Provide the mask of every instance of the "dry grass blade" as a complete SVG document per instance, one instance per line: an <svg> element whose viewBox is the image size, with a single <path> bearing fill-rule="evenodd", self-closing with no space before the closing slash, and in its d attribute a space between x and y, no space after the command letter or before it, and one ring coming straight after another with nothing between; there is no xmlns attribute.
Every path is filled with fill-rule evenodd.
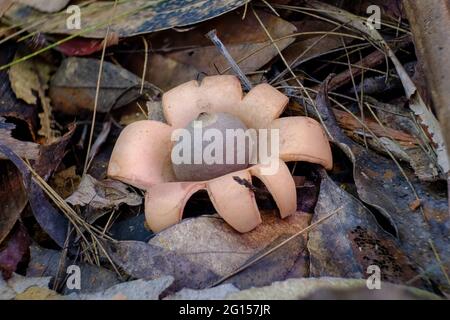
<svg viewBox="0 0 450 320"><path fill-rule="evenodd" d="M255 17L258 21L258 22L261 26L273 45L276 49L279 55L286 67L299 85L302 89L302 91L306 96L308 98L308 102L312 105L316 112L319 118L319 119L323 126L327 134L331 137L331 133L330 132L326 126L322 118L315 105L315 102L311 97L299 79L298 79L286 60L277 44L274 40L267 28L264 24L261 19L256 12L252 6L252 11Z"/></svg>
<svg viewBox="0 0 450 320"><path fill-rule="evenodd" d="M91 149L93 138L97 112L100 89L103 71L103 68L106 51L108 41L110 32L110 26L115 16L116 12L117 4L118 0L115 0L111 15L109 21L104 40L98 75L96 90L95 95L93 115L88 145L83 173L84 176L87 172L89 165L89 157Z"/></svg>
<svg viewBox="0 0 450 320"><path fill-rule="evenodd" d="M217 286L235 275L243 271L256 263L272 253L288 243L294 239L312 230L339 212L343 207L343 206L337 209L331 213L305 228L281 242L281 243L267 251L265 253L246 263L228 275L218 280L218 281L211 285L211 287Z"/></svg>
<svg viewBox="0 0 450 320"><path fill-rule="evenodd" d="M430 145L436 144L434 150L437 157L437 164L445 174L449 172L450 167L447 150L439 123L436 118L427 106L426 106L415 85L401 63L396 56L394 52L378 31L374 28L370 28L366 23L366 19L355 15L349 12L316 0L310 0L307 5L321 12L325 15L333 19L350 26L369 37L369 40L373 41L375 46L381 48L387 55L393 63L402 82L407 97L410 103L410 109L414 112L421 123L427 130L429 134L423 138L427 140Z"/></svg>

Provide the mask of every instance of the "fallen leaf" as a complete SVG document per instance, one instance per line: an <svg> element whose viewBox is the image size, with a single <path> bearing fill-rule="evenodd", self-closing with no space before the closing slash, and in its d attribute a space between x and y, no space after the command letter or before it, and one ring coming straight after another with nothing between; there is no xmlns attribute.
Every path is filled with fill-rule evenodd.
<svg viewBox="0 0 450 320"><path fill-rule="evenodd" d="M99 209L106 210L116 208L122 204L126 204L130 206L139 206L142 202L142 197L137 194L137 193L130 191L128 186L116 180L107 180L99 181L86 173L82 179L78 189L65 201L73 205L88 206L94 209Z"/></svg>
<svg viewBox="0 0 450 320"><path fill-rule="evenodd" d="M83 262L77 262L67 258L62 260L62 252L43 248L33 244L30 248L30 261L27 270L26 277L51 277L53 285L56 281L61 289L63 294L78 293L76 294L92 293L107 289L112 286L120 283L120 281L115 273L105 268L87 264ZM80 269L81 275L80 290L67 288L65 280L67 276L66 270L69 265L77 265Z"/></svg>
<svg viewBox="0 0 450 320"><path fill-rule="evenodd" d="M198 78L199 72L194 66L180 62L167 56L159 54L153 53L148 56L147 68L145 80L155 85L165 91L167 91L185 82ZM124 59L124 62L129 70L137 75L142 76L145 65L145 55L137 53Z"/></svg>
<svg viewBox="0 0 450 320"><path fill-rule="evenodd" d="M96 59L80 58L76 58L72 57L64 60L51 81L50 88L50 96L54 105L55 110L59 110L69 114L77 114L84 110L93 110L97 83L98 73L100 61ZM104 62L103 69L102 82L99 95L97 110L99 112L108 112L112 109L120 107L129 103L139 97L139 93L141 82L140 78L120 67L108 62Z"/></svg>
<svg viewBox="0 0 450 320"><path fill-rule="evenodd" d="M191 288L196 289L205 288L219 277L206 266L192 262L184 255L173 251L169 251L153 245L138 241L119 241L108 244L108 252L112 260L128 274L136 278L149 280L158 278L169 275L175 279L174 283L171 287L171 291L174 292L186 288Z"/></svg>
<svg viewBox="0 0 450 320"><path fill-rule="evenodd" d="M379 214L379 219L384 222L384 227L396 236L398 247L405 255L423 279L438 283L442 290L448 290L447 276L442 270L448 269L450 252L449 221L447 195L438 190L431 185L419 182L406 168L400 169L398 164L393 161L364 148L347 137L337 125L334 115L330 110L330 106L327 94L327 80L323 85L317 99L317 107L319 111L325 118L324 122L334 141L347 155L354 165L353 174L355 183L359 197L363 202L376 209ZM421 200L423 210L411 211L410 204L417 199Z"/></svg>
<svg viewBox="0 0 450 320"><path fill-rule="evenodd" d="M291 279L281 282L276 282L269 286L258 288L253 288L230 294L226 298L230 300L299 300L311 298L318 292L323 292L327 293L338 290L344 294L348 291L357 289L360 290L358 296L353 296L353 299L358 300L365 296L372 299L378 295L373 293L380 290L369 290L366 285L366 280L362 279L350 279L326 277L320 278ZM386 299L399 299L401 294L411 299L414 298L420 300L426 299L435 300L440 300L441 298L429 292L415 288L392 284L383 282L382 287L382 296Z"/></svg>
<svg viewBox="0 0 450 320"><path fill-rule="evenodd" d="M145 215L144 213L119 221L115 221L111 228L109 232L114 239L119 240L134 240L139 241L148 242L153 235L154 234L145 227Z"/></svg>
<svg viewBox="0 0 450 320"><path fill-rule="evenodd" d="M81 31L85 37L98 38L103 38L106 31L106 25L110 26L111 32L115 32L121 37L129 37L137 35L196 23L207 20L232 10L244 4L245 0L208 1L202 0L188 0L181 3L176 0L168 0L160 2L149 2L145 0L137 0L130 2L118 2L116 10L116 17L113 22L109 24L112 9L114 5L114 1L102 1L94 2L81 8L82 23L82 27ZM80 33L80 30L68 29L66 23L66 17L54 17L36 12L28 12L24 10L22 6L15 4L4 15L14 23L18 19L22 21L30 19L41 19L45 17L44 22L35 28L43 33L71 34Z"/></svg>
<svg viewBox="0 0 450 320"><path fill-rule="evenodd" d="M309 233L308 246L311 264L311 276L316 277L330 276L335 277L367 278L367 268L371 265L376 265L380 268L383 281L395 283L404 283L414 278L418 273L413 264L403 252L396 239L380 228L371 212L358 201L345 191L341 189L323 172L319 198L315 211L313 222L322 218L328 214L341 208L337 214L321 224ZM419 286L420 282L415 284Z"/></svg>
<svg viewBox="0 0 450 320"><path fill-rule="evenodd" d="M201 27L197 34L202 34L202 36L212 29L217 29L218 36L226 46L231 55L244 73L254 72L266 64L278 54L277 50L270 42L255 16L250 14L243 20L241 15L237 12L233 12L220 20L209 23ZM192 48L167 54L169 58L194 67L200 72L210 75L226 73L232 73L231 69L226 72L229 67L228 61L222 56L215 46L209 43L205 46ZM276 16L268 14L264 12L258 12L260 18L274 39L282 38L277 42L277 46L282 50L292 43L295 39L294 37L288 37L296 32L296 27L290 23ZM229 28L230 24L235 27Z"/></svg>
<svg viewBox="0 0 450 320"><path fill-rule="evenodd" d="M73 194L76 190L81 181L81 177L76 173L76 166L72 166L68 168L58 172L54 174L50 181L50 184L55 190L62 198L66 198Z"/></svg>

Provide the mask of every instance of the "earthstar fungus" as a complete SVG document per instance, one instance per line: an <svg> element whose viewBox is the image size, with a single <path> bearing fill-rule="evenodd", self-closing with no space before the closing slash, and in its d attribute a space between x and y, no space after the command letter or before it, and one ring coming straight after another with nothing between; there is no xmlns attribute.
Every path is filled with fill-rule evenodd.
<svg viewBox="0 0 450 320"><path fill-rule="evenodd" d="M269 84L259 84L244 96L239 80L234 76L222 75L205 77L201 83L194 80L174 88L163 95L162 102L164 114L168 124L150 120L138 121L127 126L120 135L114 148L108 167L108 176L146 191L145 210L147 223L154 232L158 232L181 221L185 205L191 196L201 190L206 190L217 212L230 226L241 233L251 231L262 222L253 191L237 182L234 176L251 182L252 176L259 178L265 185L278 206L282 219L296 212L297 200L295 184L290 172L284 161L305 161L322 165L327 169L332 169L332 155L327 137L319 123L313 119L306 117L296 117L278 118L288 103L288 98ZM268 164L259 163L246 168L204 181L179 181L174 174L171 157L173 142L171 137L174 130L185 127L203 113L212 114L227 113L237 118L249 129L277 129L279 133L279 158L276 162L277 171L273 174L266 174L264 169Z"/></svg>

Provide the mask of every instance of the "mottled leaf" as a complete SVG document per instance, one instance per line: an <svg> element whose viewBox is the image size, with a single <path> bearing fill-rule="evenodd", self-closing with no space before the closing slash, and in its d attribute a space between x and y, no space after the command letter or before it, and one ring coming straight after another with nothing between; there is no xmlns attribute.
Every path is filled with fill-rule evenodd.
<svg viewBox="0 0 450 320"><path fill-rule="evenodd" d="M311 262L311 276L317 277L330 276L335 277L368 278L367 269L370 265L376 265L380 268L382 280L394 283L404 283L414 278L418 273L402 250L399 244L395 238L380 228L371 212L366 208L355 198L337 186L324 171L321 184L319 199L315 211L313 222L339 209L338 213L312 230L309 235L308 246ZM416 285L425 285L417 281Z"/></svg>

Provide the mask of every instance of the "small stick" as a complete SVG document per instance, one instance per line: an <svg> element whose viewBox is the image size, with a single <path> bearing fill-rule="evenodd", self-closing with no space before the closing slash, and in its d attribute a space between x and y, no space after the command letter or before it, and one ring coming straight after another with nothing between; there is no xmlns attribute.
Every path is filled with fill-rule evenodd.
<svg viewBox="0 0 450 320"><path fill-rule="evenodd" d="M227 49L220 39L218 38L217 33L215 29L213 29L206 34L206 37L211 40L218 50L224 57L228 62L233 71L234 71L239 78L244 87L248 92L252 89L252 85L249 80L232 57Z"/></svg>

